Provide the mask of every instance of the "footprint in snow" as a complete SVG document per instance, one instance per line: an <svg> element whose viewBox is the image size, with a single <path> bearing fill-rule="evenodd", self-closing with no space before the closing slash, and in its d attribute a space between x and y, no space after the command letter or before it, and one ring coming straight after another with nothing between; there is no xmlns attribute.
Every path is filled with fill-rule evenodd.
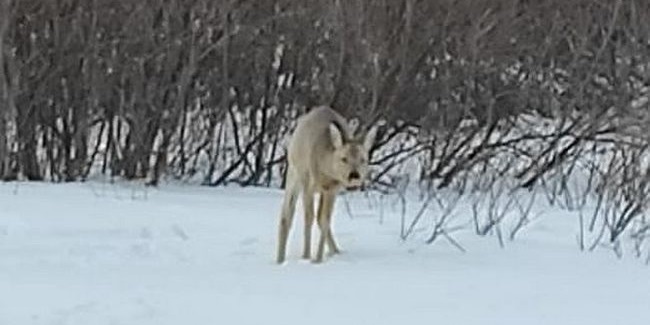
<svg viewBox="0 0 650 325"><path fill-rule="evenodd" d="M179 225L175 224L171 227L171 229L174 235L185 241L189 239L189 237L187 234Z"/></svg>
<svg viewBox="0 0 650 325"><path fill-rule="evenodd" d="M245 246L249 246L257 243L259 239L252 237L245 239L240 242L240 245Z"/></svg>
<svg viewBox="0 0 650 325"><path fill-rule="evenodd" d="M249 247L258 243L258 239L256 238L250 237L252 238L247 238L239 242L241 249L237 250L232 253L232 255L237 256L250 256L255 255L255 250Z"/></svg>

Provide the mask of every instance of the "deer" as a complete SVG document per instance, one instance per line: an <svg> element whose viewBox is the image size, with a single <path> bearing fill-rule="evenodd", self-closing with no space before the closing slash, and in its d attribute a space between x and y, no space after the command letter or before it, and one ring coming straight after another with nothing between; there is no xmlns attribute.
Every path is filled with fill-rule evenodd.
<svg viewBox="0 0 650 325"><path fill-rule="evenodd" d="M355 134L359 124L357 120L348 120L329 106L317 106L298 118L296 128L290 137L287 154L287 163L285 187L279 222L277 254L277 264L285 263L287 240L293 220L298 196L302 197L304 216L304 242L302 258L311 260L311 238L314 221L316 221L320 234L316 255L312 261L314 263L322 263L326 243L331 255L339 254L340 250L334 238L331 227L332 215L337 194L343 190L354 191L361 189L366 181L370 151L376 137L379 124L373 126L366 131ZM319 197L318 210L314 215L314 203L317 193Z"/></svg>

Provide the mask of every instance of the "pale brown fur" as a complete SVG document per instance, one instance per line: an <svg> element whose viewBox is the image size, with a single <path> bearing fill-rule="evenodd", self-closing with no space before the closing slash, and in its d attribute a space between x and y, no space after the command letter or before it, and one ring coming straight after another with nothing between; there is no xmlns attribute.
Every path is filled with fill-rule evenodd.
<svg viewBox="0 0 650 325"><path fill-rule="evenodd" d="M314 262L322 262L325 242L333 255L340 252L332 234L331 221L336 195L343 188L356 189L361 187L367 173L368 163L368 153L378 129L374 127L362 136L354 136L355 127L337 112L327 106L319 106L299 118L297 126L291 138L288 151L288 164L285 193L283 201L278 234L277 263L283 263L286 256L287 239L292 222L298 195L302 193L303 205L305 216L304 243L303 258L307 259L311 258L311 232L315 216L320 230L320 238ZM314 215L314 199L316 194L320 194L317 216Z"/></svg>

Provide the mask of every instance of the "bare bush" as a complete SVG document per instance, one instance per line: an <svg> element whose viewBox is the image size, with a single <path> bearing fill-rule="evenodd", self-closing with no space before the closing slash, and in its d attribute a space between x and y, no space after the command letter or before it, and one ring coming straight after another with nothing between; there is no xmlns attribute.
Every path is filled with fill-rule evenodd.
<svg viewBox="0 0 650 325"><path fill-rule="evenodd" d="M374 176L370 188L386 193L403 192L402 179L421 184L431 194L425 194L427 207L436 207L429 242L448 235L458 226L451 217L459 195L472 200L476 213L472 223L477 234L496 234L500 241L515 237L531 219L530 208L539 197L583 216L581 244L592 247L604 238L616 246L627 235L641 253L647 233L647 146L649 79L650 2L644 1L548 0L370 1L366 0L178 1L65 0L52 2L0 0L0 174L3 179L75 181L103 175L157 184L164 178L194 181L213 186L235 183L247 186L281 186L285 168L285 139L294 126L295 118L317 104L326 104L349 116L363 116L368 123L385 122L373 151ZM404 221L403 238L419 225ZM440 195L440 191L455 191L456 195Z"/></svg>

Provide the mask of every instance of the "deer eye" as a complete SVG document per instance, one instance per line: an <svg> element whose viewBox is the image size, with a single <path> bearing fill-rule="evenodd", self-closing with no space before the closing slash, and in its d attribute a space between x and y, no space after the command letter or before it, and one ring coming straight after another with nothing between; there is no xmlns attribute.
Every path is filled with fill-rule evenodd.
<svg viewBox="0 0 650 325"><path fill-rule="evenodd" d="M347 164L349 161L347 157L342 157L341 160L342 162Z"/></svg>

